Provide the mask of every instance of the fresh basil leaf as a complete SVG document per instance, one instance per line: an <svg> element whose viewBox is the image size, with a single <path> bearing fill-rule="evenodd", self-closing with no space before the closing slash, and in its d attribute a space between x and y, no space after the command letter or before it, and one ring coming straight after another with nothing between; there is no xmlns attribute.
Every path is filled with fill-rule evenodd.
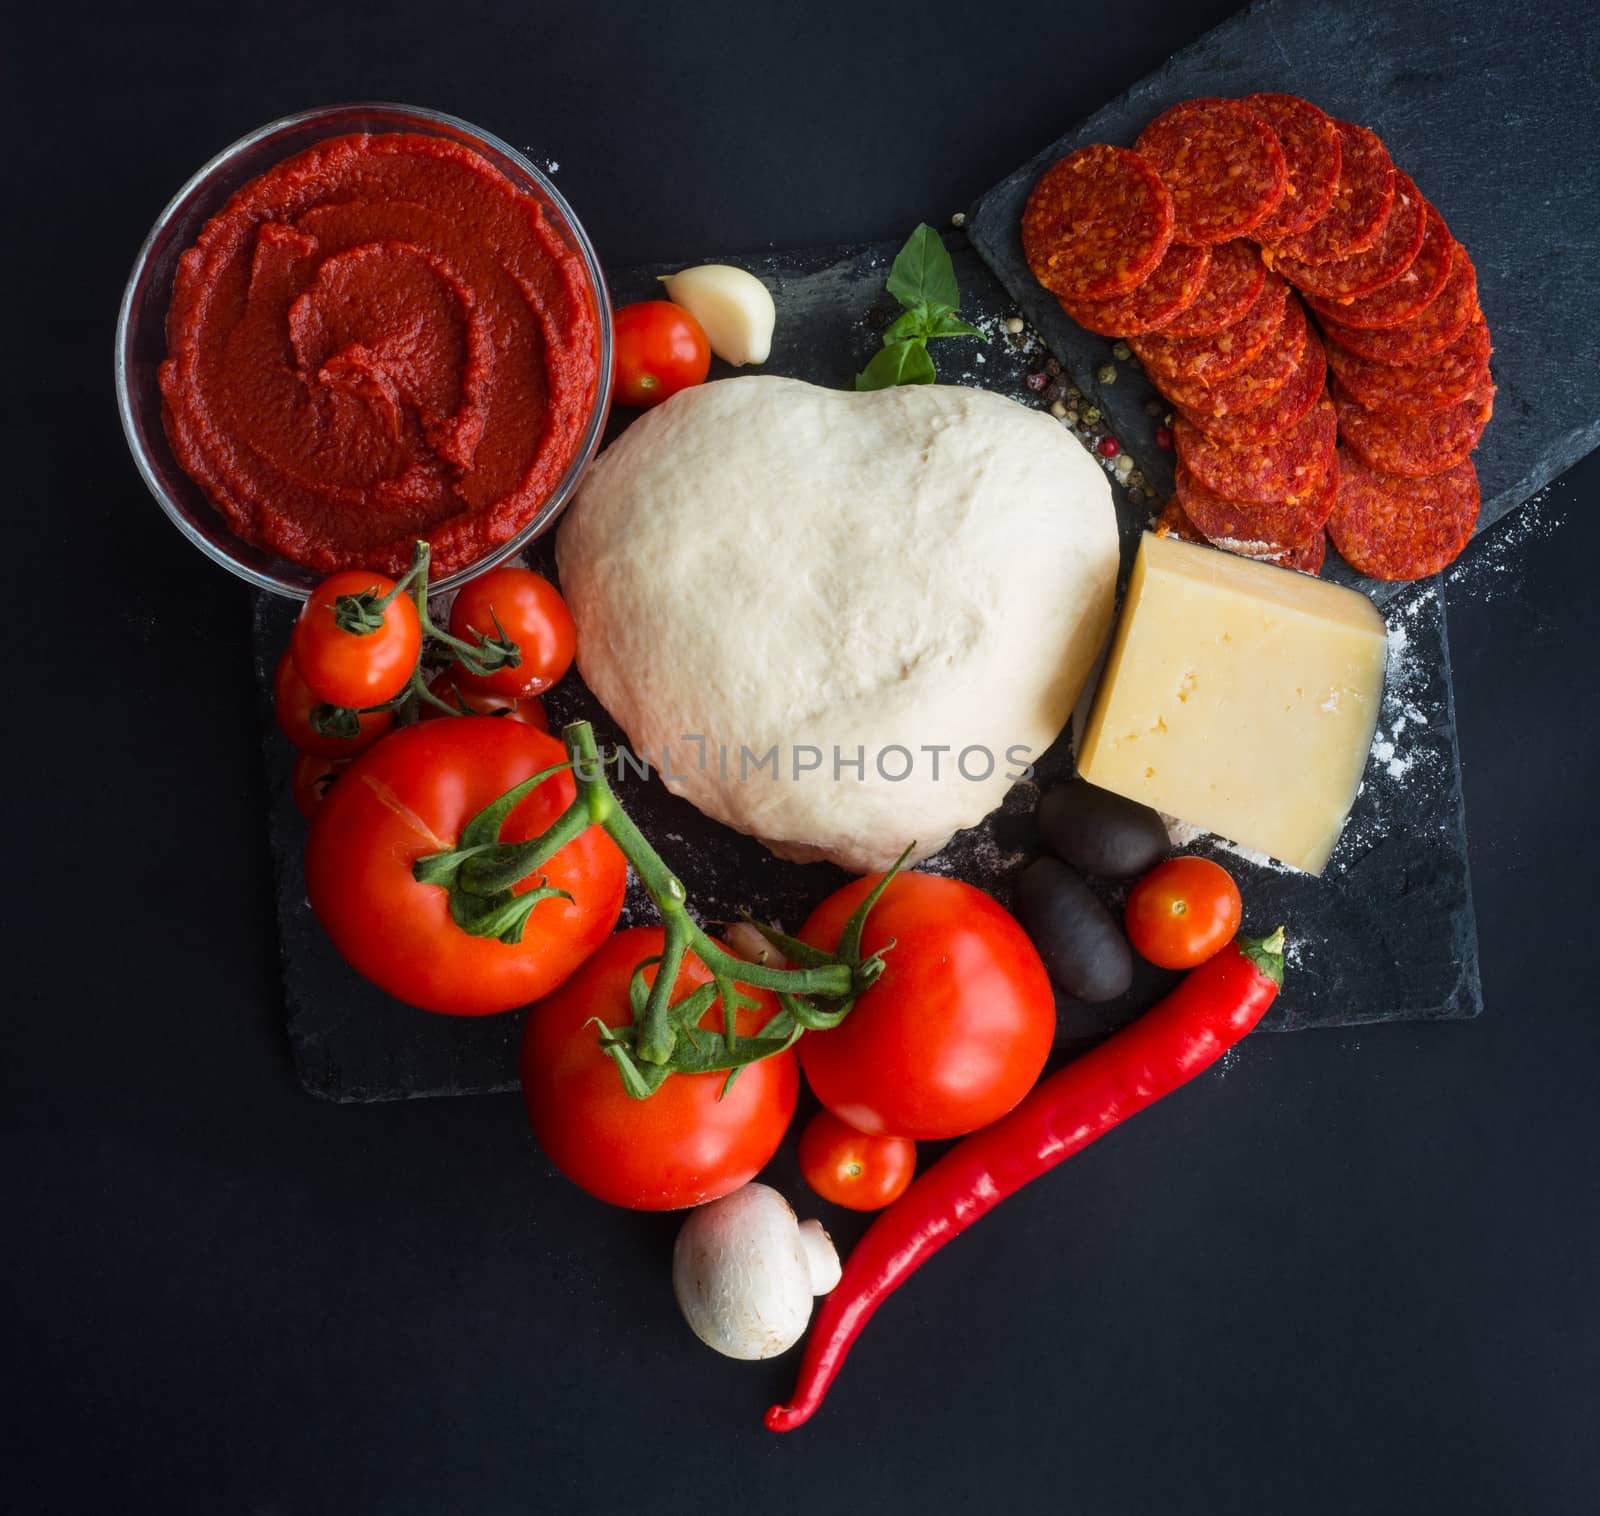
<svg viewBox="0 0 1600 1516"><path fill-rule="evenodd" d="M886 283L887 292L909 311L925 305L931 319L954 312L959 307L959 292L952 261L937 232L925 223L920 223L895 258Z"/></svg>
<svg viewBox="0 0 1600 1516"><path fill-rule="evenodd" d="M905 384L934 382L936 376L932 361L921 338L896 342L881 349L855 379L855 388L859 391L879 390Z"/></svg>
<svg viewBox="0 0 1600 1516"><path fill-rule="evenodd" d="M951 314L944 314L928 324L921 335L931 338L940 337L974 336L987 342L987 336L975 326Z"/></svg>
<svg viewBox="0 0 1600 1516"><path fill-rule="evenodd" d="M934 323L926 306L920 305L906 310L886 329L883 338L885 345L928 336Z"/></svg>

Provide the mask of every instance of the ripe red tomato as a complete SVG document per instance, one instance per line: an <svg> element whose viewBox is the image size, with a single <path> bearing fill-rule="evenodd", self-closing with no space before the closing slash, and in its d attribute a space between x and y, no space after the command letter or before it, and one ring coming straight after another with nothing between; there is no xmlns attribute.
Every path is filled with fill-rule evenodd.
<svg viewBox="0 0 1600 1516"><path fill-rule="evenodd" d="M506 666L486 675L475 675L459 665L452 671L460 687L513 696L540 694L560 680L573 662L577 627L557 588L537 572L510 565L491 570L463 586L452 606L449 625L450 634L466 642L497 637L496 620L506 636L520 646L521 662L514 668Z"/></svg>
<svg viewBox="0 0 1600 1516"><path fill-rule="evenodd" d="M433 677L428 686L430 692L455 708L464 703L470 712L524 724L544 732L549 730L548 719L541 702L536 696L511 696L467 688L461 682L462 669L454 665ZM418 701L420 719L448 718L445 713L429 702Z"/></svg>
<svg viewBox="0 0 1600 1516"><path fill-rule="evenodd" d="M357 570L334 574L317 587L303 605L292 634L291 650L299 675L322 702L358 710L388 701L406 687L421 651L421 628L416 606L407 594L396 595L383 609L381 625L364 635L342 629L335 620L335 607L340 597L370 594L381 598L395 589L395 581L382 575Z"/></svg>
<svg viewBox="0 0 1600 1516"><path fill-rule="evenodd" d="M518 944L467 934L451 917L447 889L413 879L414 860L454 848L467 821L506 790L566 758L561 742L519 722L466 716L405 727L358 759L335 783L313 818L305 852L306 885L311 906L339 952L356 970L390 994L422 1009L462 1015L488 1014L527 1004L559 985L610 933L620 912L626 877L626 861L609 837L594 826L557 852L537 875L572 897L542 899L532 910ZM576 797L576 782L565 771L540 784L512 811L500 835L505 842L523 841L544 831ZM521 894L538 882L531 877L514 887Z"/></svg>
<svg viewBox="0 0 1600 1516"><path fill-rule="evenodd" d="M647 301L621 307L614 312L615 398L622 404L635 407L651 407L683 389L703 383L709 371L710 346L703 328L686 310L668 301Z"/></svg>
<svg viewBox="0 0 1600 1516"><path fill-rule="evenodd" d="M321 803L332 784L348 765L348 760L334 759L307 754L299 754L291 770L291 794L302 816L309 820Z"/></svg>
<svg viewBox="0 0 1600 1516"><path fill-rule="evenodd" d="M1195 856L1180 856L1156 866L1134 886L1127 901L1125 919L1132 947L1150 962L1168 969L1189 969L1203 963L1229 943L1238 932L1242 918L1242 901L1238 887L1228 872L1215 862Z"/></svg>
<svg viewBox="0 0 1600 1516"><path fill-rule="evenodd" d="M321 735L311 724L311 713L317 705L326 703L310 690L297 670L290 651L286 649L280 658L274 675L274 707L277 724L290 743L302 753L324 757L350 758L371 746L393 726L393 712L382 711L359 717L359 734L349 739Z"/></svg>
<svg viewBox="0 0 1600 1516"><path fill-rule="evenodd" d="M642 1210L673 1210L713 1200L749 1182L773 1156L792 1118L799 1083L791 1051L745 1067L722 1097L724 1074L673 1074L646 1100L629 1097L614 1062L598 1046L594 1016L614 1027L631 1023L628 985L636 964L662 951L665 933L659 928L636 928L613 935L568 981L532 1009L525 1030L521 1067L523 1091L534 1136L559 1170L588 1193L611 1204ZM756 1034L779 1008L769 991L747 990L761 1008L739 1012L739 1032ZM675 1004L711 977L693 955L687 956L673 992ZM716 1005L701 1024L720 1028L722 1009Z"/></svg>
<svg viewBox="0 0 1600 1516"><path fill-rule="evenodd" d="M916 1167L916 1144L909 1139L863 1134L825 1110L818 1112L807 1125L800 1139L798 1154L801 1171L808 1185L821 1197L849 1210L872 1211L891 1205L909 1186Z"/></svg>
<svg viewBox="0 0 1600 1516"><path fill-rule="evenodd" d="M1020 1101L1037 1079L1051 1048L1055 1027L1054 998L1043 962L1018 923L991 897L960 881L914 872L896 876L868 918L862 947L869 952L895 942L885 956L885 971L836 1029L806 1034L798 1045L802 1067L820 1102L842 1120L865 1133L931 1140L963 1135L997 1119ZM806 942L831 951L853 909L878 881L867 877L845 887L818 906L799 934Z"/></svg>

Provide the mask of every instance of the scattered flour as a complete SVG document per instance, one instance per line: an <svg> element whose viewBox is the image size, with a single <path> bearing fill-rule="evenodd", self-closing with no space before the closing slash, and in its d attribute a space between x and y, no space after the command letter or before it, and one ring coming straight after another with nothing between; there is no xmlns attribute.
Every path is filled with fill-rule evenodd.
<svg viewBox="0 0 1600 1516"><path fill-rule="evenodd" d="M1521 590L1523 561L1530 544L1549 540L1565 522L1570 502L1565 496L1565 481L1544 488L1477 540L1445 574L1445 584L1479 601L1489 603L1517 597Z"/></svg>

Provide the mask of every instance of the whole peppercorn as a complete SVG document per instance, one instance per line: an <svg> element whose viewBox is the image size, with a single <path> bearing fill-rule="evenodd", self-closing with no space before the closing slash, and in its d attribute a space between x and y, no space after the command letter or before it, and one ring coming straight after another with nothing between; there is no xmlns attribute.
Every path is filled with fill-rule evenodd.
<svg viewBox="0 0 1600 1516"><path fill-rule="evenodd" d="M1116 383L1117 377L1117 369L1114 363L1102 364L1096 371L1096 382L1103 386L1108 386Z"/></svg>
<svg viewBox="0 0 1600 1516"><path fill-rule="evenodd" d="M1048 382L1048 377L1043 371L1027 374L1025 382L1029 390L1038 393L1044 390Z"/></svg>
<svg viewBox="0 0 1600 1516"><path fill-rule="evenodd" d="M1080 414L1084 425L1093 426L1099 422L1101 414L1098 408L1094 406L1088 406L1083 408Z"/></svg>
<svg viewBox="0 0 1600 1516"><path fill-rule="evenodd" d="M1125 362L1132 358L1132 351L1126 342L1119 341L1112 347L1112 352L1115 359Z"/></svg>
<svg viewBox="0 0 1600 1516"><path fill-rule="evenodd" d="M1173 446L1173 434L1168 426L1162 425L1155 430L1155 441L1158 447L1170 451Z"/></svg>
<svg viewBox="0 0 1600 1516"><path fill-rule="evenodd" d="M1144 402L1143 409L1145 414L1153 418L1161 416L1165 408L1163 402L1159 399L1153 398Z"/></svg>
<svg viewBox="0 0 1600 1516"><path fill-rule="evenodd" d="M1109 459L1116 458L1121 451L1119 442L1113 436L1106 436L1100 440L1096 446L1096 451L1103 457Z"/></svg>
<svg viewBox="0 0 1600 1516"><path fill-rule="evenodd" d="M1045 371L1051 378L1057 378L1061 376L1063 372L1063 368L1060 362L1054 358L1049 358L1045 364Z"/></svg>

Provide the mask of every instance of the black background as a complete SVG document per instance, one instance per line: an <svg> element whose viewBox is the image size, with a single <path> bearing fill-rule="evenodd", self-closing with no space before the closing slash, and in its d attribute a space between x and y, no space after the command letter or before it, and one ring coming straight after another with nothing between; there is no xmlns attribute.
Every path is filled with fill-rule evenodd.
<svg viewBox="0 0 1600 1516"><path fill-rule="evenodd" d="M1596 1509L1600 1254L1592 879L1599 458L1580 466L1540 507L1540 529L1452 587L1449 606L1488 1013L1476 1023L1256 1038L1226 1066L1024 1193L933 1264L877 1317L818 1420L785 1440L764 1433L759 1412L788 1386L793 1364L732 1365L699 1348L675 1316L666 1271L673 1221L605 1211L557 1179L533 1147L516 1097L336 1108L305 1097L291 1075L282 1028L244 589L183 544L146 495L121 444L109 382L112 322L126 268L159 206L204 158L251 127L289 110L349 97L405 100L462 114L549 160L609 264L900 235L920 217L940 223L1032 151L1224 15L1230 6L713 5L518 4L170 8L38 6L5 48L8 358L3 370L12 674L0 1215L0 1507L21 1512L1001 1511L1164 1512L1576 1512Z"/></svg>

